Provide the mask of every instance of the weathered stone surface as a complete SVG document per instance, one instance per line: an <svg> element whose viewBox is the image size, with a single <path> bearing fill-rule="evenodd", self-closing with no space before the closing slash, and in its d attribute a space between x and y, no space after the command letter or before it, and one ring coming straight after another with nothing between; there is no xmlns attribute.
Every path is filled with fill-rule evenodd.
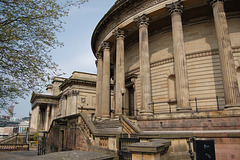
<svg viewBox="0 0 240 160"><path fill-rule="evenodd" d="M17 160L15 159L22 160L30 160L34 159L39 160L77 160L81 159L82 160L97 160L95 159L102 160L111 160L115 157L111 155L107 155L94 152L73 151L69 151L52 153L40 156L37 156L37 152L35 151L28 151L24 152L11 152L1 153L0 159L11 160Z"/></svg>

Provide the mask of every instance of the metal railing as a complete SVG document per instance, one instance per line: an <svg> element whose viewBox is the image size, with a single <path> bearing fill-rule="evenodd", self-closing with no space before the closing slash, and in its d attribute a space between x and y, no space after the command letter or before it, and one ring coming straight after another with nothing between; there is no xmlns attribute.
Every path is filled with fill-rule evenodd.
<svg viewBox="0 0 240 160"><path fill-rule="evenodd" d="M223 109L224 109L224 104L222 104L224 101L224 97L221 97L217 96L213 98L199 98L195 97L194 99L189 99L190 105L192 109L190 112L194 112L211 111L219 111ZM161 114L181 112L186 112L186 111L180 111L180 110L177 106L177 100L168 100L170 101L153 102L148 104L152 106L153 113L156 114Z"/></svg>

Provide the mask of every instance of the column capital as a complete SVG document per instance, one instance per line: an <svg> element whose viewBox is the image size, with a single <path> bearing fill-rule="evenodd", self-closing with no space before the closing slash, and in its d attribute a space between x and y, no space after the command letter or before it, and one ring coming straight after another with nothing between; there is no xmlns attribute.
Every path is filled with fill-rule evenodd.
<svg viewBox="0 0 240 160"><path fill-rule="evenodd" d="M104 41L102 44L102 48L103 50L108 49L110 50L111 48L111 43L107 41Z"/></svg>
<svg viewBox="0 0 240 160"><path fill-rule="evenodd" d="M170 14L177 13L175 12L182 13L183 11L183 4L181 0L178 0L178 1L170 3L171 4L166 4L166 8L167 8Z"/></svg>
<svg viewBox="0 0 240 160"><path fill-rule="evenodd" d="M217 2L224 2L224 0L207 0L208 3L212 6Z"/></svg>
<svg viewBox="0 0 240 160"><path fill-rule="evenodd" d="M144 25L149 26L149 24L150 18L145 14L143 14L143 15L136 18L134 18L134 23L135 21L138 25L138 27Z"/></svg>
<svg viewBox="0 0 240 160"><path fill-rule="evenodd" d="M102 53L96 53L96 58L98 59L102 59Z"/></svg>
<svg viewBox="0 0 240 160"><path fill-rule="evenodd" d="M123 29L118 28L117 30L113 31L113 35L114 34L116 38L121 38L119 37L124 38L126 37L124 36L125 32Z"/></svg>
<svg viewBox="0 0 240 160"><path fill-rule="evenodd" d="M74 96L79 94L79 91L77 90L73 90L72 89L71 94Z"/></svg>

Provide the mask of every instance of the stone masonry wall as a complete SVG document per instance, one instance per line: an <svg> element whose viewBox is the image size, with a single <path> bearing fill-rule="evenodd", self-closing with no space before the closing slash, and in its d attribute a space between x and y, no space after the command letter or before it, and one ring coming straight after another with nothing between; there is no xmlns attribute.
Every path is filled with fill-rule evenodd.
<svg viewBox="0 0 240 160"><path fill-rule="evenodd" d="M229 130L233 130L240 129L240 117L228 117L226 118L222 117L224 118L207 118L191 119L187 119L167 120L162 120L142 121L138 121L138 125L142 130L151 131L192 131L196 130L200 131L207 130L222 130L220 129Z"/></svg>
<svg viewBox="0 0 240 160"><path fill-rule="evenodd" d="M68 128L67 130L66 128L66 132L65 139L66 139L65 143L66 149L71 150L90 151L89 150L89 148L86 141L84 137L80 131L80 129L72 128Z"/></svg>
<svg viewBox="0 0 240 160"><path fill-rule="evenodd" d="M214 138L215 145L215 149L216 159L219 160L239 160L240 158L240 154L239 150L240 146L240 138Z"/></svg>

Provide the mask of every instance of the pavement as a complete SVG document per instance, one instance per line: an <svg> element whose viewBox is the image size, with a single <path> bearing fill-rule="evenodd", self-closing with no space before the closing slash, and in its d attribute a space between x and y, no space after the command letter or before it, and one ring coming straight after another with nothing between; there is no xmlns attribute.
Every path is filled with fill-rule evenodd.
<svg viewBox="0 0 240 160"><path fill-rule="evenodd" d="M40 156L37 155L37 151L35 150L31 150L29 151L22 151L4 152L0 152L0 160L109 160L113 159L114 156L102 154L96 152L92 152L74 151L56 152Z"/></svg>
<svg viewBox="0 0 240 160"><path fill-rule="evenodd" d="M35 159L38 155L37 156L37 151L35 150L30 150L28 151L21 151L5 152L0 152L0 160L31 160Z"/></svg>

